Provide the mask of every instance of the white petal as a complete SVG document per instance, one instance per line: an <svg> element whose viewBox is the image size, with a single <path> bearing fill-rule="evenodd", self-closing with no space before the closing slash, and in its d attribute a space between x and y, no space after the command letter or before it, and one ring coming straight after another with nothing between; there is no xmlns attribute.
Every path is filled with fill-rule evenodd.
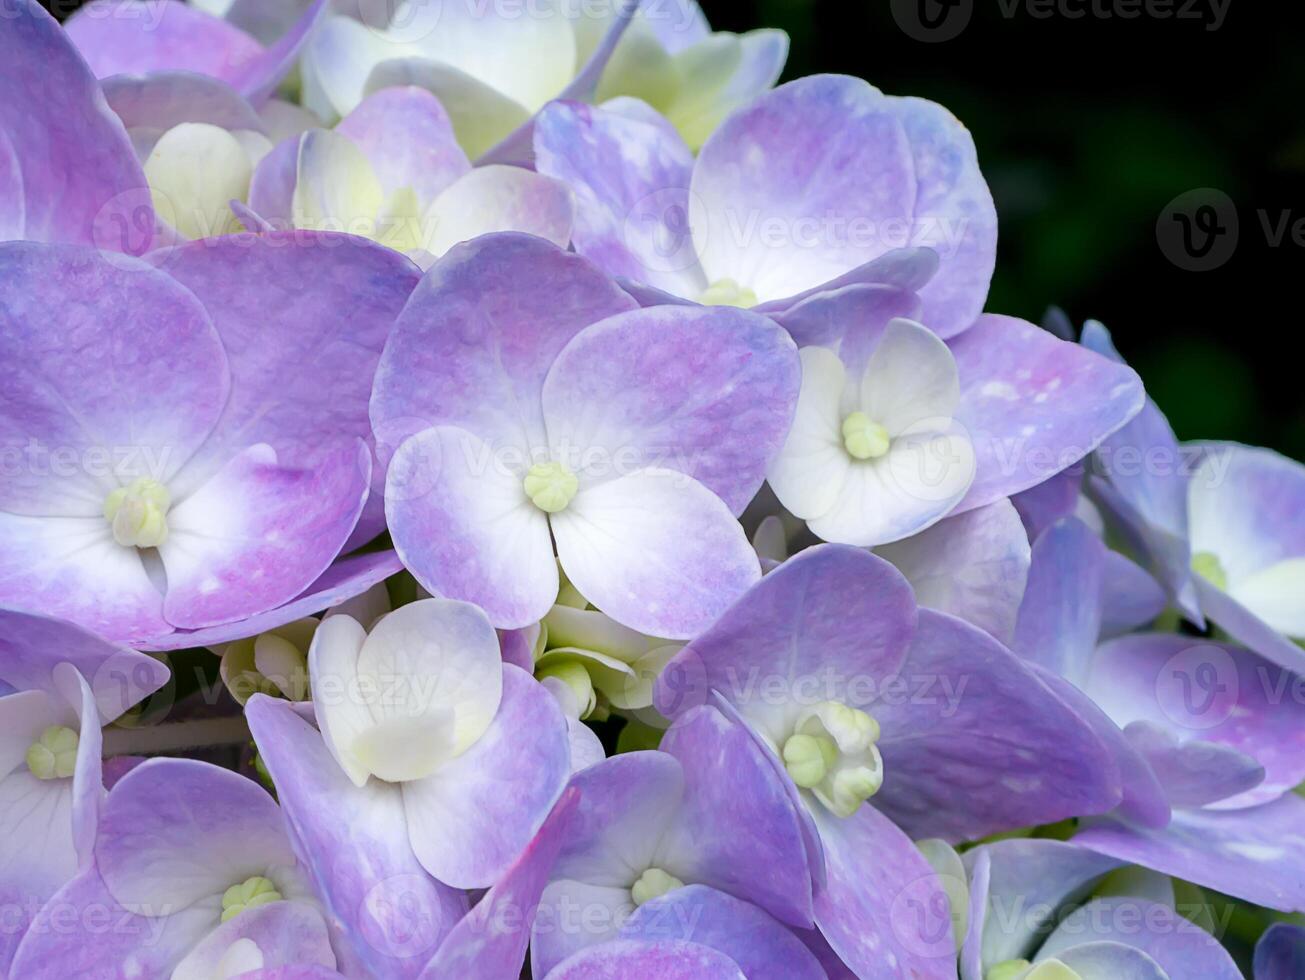
<svg viewBox="0 0 1305 980"><path fill-rule="evenodd" d="M916 322L895 318L888 325L882 338L870 358L860 384L860 408L870 419L886 428L890 436L896 437L926 422L938 421L931 428L940 431L954 416L960 397L959 379L955 361L948 347L936 334Z"/></svg>
<svg viewBox="0 0 1305 980"><path fill-rule="evenodd" d="M249 155L236 137L220 127L201 123L184 123L166 132L155 145L144 165L154 205L161 219L188 239L210 238L234 232L238 226L229 206L231 200L244 200L248 194L253 168Z"/></svg>
<svg viewBox="0 0 1305 980"><path fill-rule="evenodd" d="M1230 591L1231 595L1274 629L1290 637L1305 638L1305 558L1296 558L1279 562L1234 584Z"/></svg>
<svg viewBox="0 0 1305 980"><path fill-rule="evenodd" d="M316 632L309 654L309 670L315 717L328 749L354 784L361 787L367 782L369 771L353 754L352 747L358 736L373 724L373 718L361 695L357 673L358 659L367 636L363 627L347 615L338 615L325 620Z"/></svg>
<svg viewBox="0 0 1305 980"><path fill-rule="evenodd" d="M293 216L296 227L318 230L347 231L375 237L378 217L385 206L384 192L371 164L353 141L336 133L323 130L313 130L303 136L300 143L297 180L293 200Z"/></svg>
<svg viewBox="0 0 1305 980"><path fill-rule="evenodd" d="M845 369L837 355L824 348L811 347L801 350L802 382L792 427L780 452L768 470L767 479L783 506L797 517L808 520L819 517L833 507L851 474L852 462L844 447L841 429L841 403L845 381Z"/></svg>
<svg viewBox="0 0 1305 980"><path fill-rule="evenodd" d="M516 167L486 166L471 171L439 195L426 216L428 230L425 249L438 258L458 243L495 232L517 231L535 235L562 247L570 243L573 217L570 192L563 184L548 177Z"/></svg>

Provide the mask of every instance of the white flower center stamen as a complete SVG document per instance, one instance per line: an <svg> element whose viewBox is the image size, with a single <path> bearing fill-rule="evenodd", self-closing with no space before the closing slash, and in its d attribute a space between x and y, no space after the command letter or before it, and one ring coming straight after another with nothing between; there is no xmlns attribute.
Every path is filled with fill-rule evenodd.
<svg viewBox="0 0 1305 980"><path fill-rule="evenodd" d="M261 876L253 876L241 883L228 888L223 895L221 921L226 922L247 909L254 908L274 902L282 900L282 895L270 880Z"/></svg>
<svg viewBox="0 0 1305 980"><path fill-rule="evenodd" d="M781 754L787 771L797 785L812 792L823 805L840 818L850 816L881 787L883 780L882 759L876 745L880 732L877 722L868 713L837 702L824 702L800 714L794 733L783 744Z"/></svg>
<svg viewBox="0 0 1305 980"><path fill-rule="evenodd" d="M578 490L578 479L566 466L559 462L549 462L532 465L524 480L524 491L538 509L550 514L558 513L566 509L574 498Z"/></svg>
<svg viewBox="0 0 1305 980"><path fill-rule="evenodd" d="M103 509L104 517L110 524L115 541L125 547L150 548L158 547L167 541L169 532L167 516L171 503L171 496L167 488L157 481L147 477L140 477L127 486L112 491L106 498Z"/></svg>
<svg viewBox="0 0 1305 980"><path fill-rule="evenodd" d="M659 868L653 866L644 872L631 888L631 897L636 907L641 906L646 903L683 887L684 882Z"/></svg>
<svg viewBox="0 0 1305 980"><path fill-rule="evenodd" d="M889 433L884 426L871 420L865 413L858 411L847 416L842 423L842 431L844 446L849 455L855 459L864 461L881 458L889 451L891 444Z"/></svg>
<svg viewBox="0 0 1305 980"><path fill-rule="evenodd" d="M78 732L64 726L51 726L46 728L26 752L26 763L32 775L41 780L71 778L75 771L79 738Z"/></svg>
<svg viewBox="0 0 1305 980"><path fill-rule="evenodd" d="M697 301L704 306L725 306L749 309L759 304L758 296L751 288L741 285L733 278L724 278L715 282L699 295Z"/></svg>

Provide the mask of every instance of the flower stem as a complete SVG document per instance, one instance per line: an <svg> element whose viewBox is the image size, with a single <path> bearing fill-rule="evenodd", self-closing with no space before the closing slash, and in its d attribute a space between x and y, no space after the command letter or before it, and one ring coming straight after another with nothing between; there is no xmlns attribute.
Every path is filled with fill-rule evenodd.
<svg viewBox="0 0 1305 980"><path fill-rule="evenodd" d="M104 756L148 755L210 747L242 744L252 738L243 714L226 717L178 722L135 728L111 726L104 731Z"/></svg>

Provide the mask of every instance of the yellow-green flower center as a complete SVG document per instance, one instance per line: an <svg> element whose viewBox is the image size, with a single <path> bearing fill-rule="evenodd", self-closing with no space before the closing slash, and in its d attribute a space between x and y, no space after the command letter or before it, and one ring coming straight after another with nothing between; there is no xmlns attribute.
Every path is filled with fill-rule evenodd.
<svg viewBox="0 0 1305 980"><path fill-rule="evenodd" d="M864 461L882 457L889 451L891 440L888 431L880 424L871 420L865 413L858 411L847 416L842 423L842 433L845 450L855 459Z"/></svg>
<svg viewBox="0 0 1305 980"><path fill-rule="evenodd" d="M270 880L261 876L253 876L241 883L228 888L223 895L221 921L225 922L247 909L254 908L282 900L282 896Z"/></svg>
<svg viewBox="0 0 1305 980"><path fill-rule="evenodd" d="M754 290L740 284L732 278L724 278L712 284L698 296L698 302L707 306L725 306L748 309L758 305L758 298Z"/></svg>
<svg viewBox="0 0 1305 980"><path fill-rule="evenodd" d="M550 677L563 683L574 698L579 720L584 720L594 712L597 706L597 696L591 675L582 663L573 659L555 661L536 670L536 679L542 682Z"/></svg>
<svg viewBox="0 0 1305 980"><path fill-rule="evenodd" d="M883 779L882 759L876 745L880 732L877 722L868 713L837 702L824 702L800 714L794 733L781 746L781 755L788 773L798 786L813 793L824 806L839 817L849 817L881 787Z"/></svg>
<svg viewBox="0 0 1305 980"><path fill-rule="evenodd" d="M1052 958L1033 966L1028 960L1009 960L994 966L986 973L986 980L1082 980L1080 974L1059 960Z"/></svg>
<svg viewBox="0 0 1305 980"><path fill-rule="evenodd" d="M78 732L64 726L51 726L46 728L26 752L26 763L32 775L41 780L52 780L72 777L75 771L79 738Z"/></svg>
<svg viewBox="0 0 1305 980"><path fill-rule="evenodd" d="M1194 572L1214 585L1221 590L1226 590L1228 586L1228 580L1226 572L1217 555L1211 552L1200 552L1193 555L1191 561L1191 567Z"/></svg>
<svg viewBox="0 0 1305 980"><path fill-rule="evenodd" d="M104 518L109 522L115 540L124 547L155 548L167 541L169 530L166 517L171 505L171 497L167 488L157 481L147 477L140 477L127 486L113 490L106 498L103 509Z"/></svg>
<svg viewBox="0 0 1305 980"><path fill-rule="evenodd" d="M659 868L653 866L644 872L631 888L631 898L637 908L646 903L683 887L684 882Z"/></svg>
<svg viewBox="0 0 1305 980"><path fill-rule="evenodd" d="M564 464L557 462L548 462L533 465L524 479L524 489L526 494L539 509L551 515L563 511L573 500L578 490L578 479Z"/></svg>

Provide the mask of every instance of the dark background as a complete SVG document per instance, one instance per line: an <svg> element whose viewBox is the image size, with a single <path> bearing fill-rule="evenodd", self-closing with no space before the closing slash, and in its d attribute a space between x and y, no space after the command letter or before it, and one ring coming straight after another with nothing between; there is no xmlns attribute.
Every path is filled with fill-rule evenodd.
<svg viewBox="0 0 1305 980"><path fill-rule="evenodd" d="M1305 243L1272 245L1262 226L1260 211L1274 228L1284 213L1305 222L1305 21L1296 4L1229 0L1222 27L1207 31L1212 19L1155 18L1136 0L1137 19L1098 16L1089 0L1034 4L1088 11L1076 20L1058 11L1039 19L1023 1L1006 17L1013 0L971 0L970 24L953 39L926 44L907 35L894 17L895 0L700 0L717 29L744 30L761 25L783 27L794 41L786 78L825 71L863 76L887 93L920 95L946 104L971 130L1001 218L997 272L988 309L1039 321L1048 305L1059 305L1075 320L1102 319L1182 438L1231 439L1266 445L1305 461L1305 378L1299 358ZM1197 188L1215 188L1232 198L1239 220L1235 249L1225 263L1212 271L1188 272L1169 261L1156 230L1172 199ZM1130 0L1096 0L1100 7L1127 12ZM916 7L909 3L895 11L906 18ZM1208 16L1208 0L1191 9Z"/></svg>
<svg viewBox="0 0 1305 980"><path fill-rule="evenodd" d="M1305 284L1305 60L1300 4L1228 0L1223 21L1215 31L1210 0L950 0L952 18L971 16L954 38L923 43L903 29L925 0L700 0L715 28L740 31L759 26L782 27L793 39L786 79L823 71L861 75L890 94L915 94L944 103L972 130L1001 218L999 261L988 309L1040 320L1049 305L1059 305L1076 321L1102 319L1182 438L1231 439L1266 445L1305 461L1305 399L1302 395L1302 364L1295 355L1301 325L1300 290ZM1240 227L1221 236L1218 268L1198 272L1179 267L1158 239L1157 227L1176 228L1168 209L1175 198L1200 187L1227 194L1220 228L1234 208ZM1285 216L1301 224L1302 242L1293 244L1291 231L1275 246L1263 226L1276 227ZM54 4L67 13L75 3Z"/></svg>

